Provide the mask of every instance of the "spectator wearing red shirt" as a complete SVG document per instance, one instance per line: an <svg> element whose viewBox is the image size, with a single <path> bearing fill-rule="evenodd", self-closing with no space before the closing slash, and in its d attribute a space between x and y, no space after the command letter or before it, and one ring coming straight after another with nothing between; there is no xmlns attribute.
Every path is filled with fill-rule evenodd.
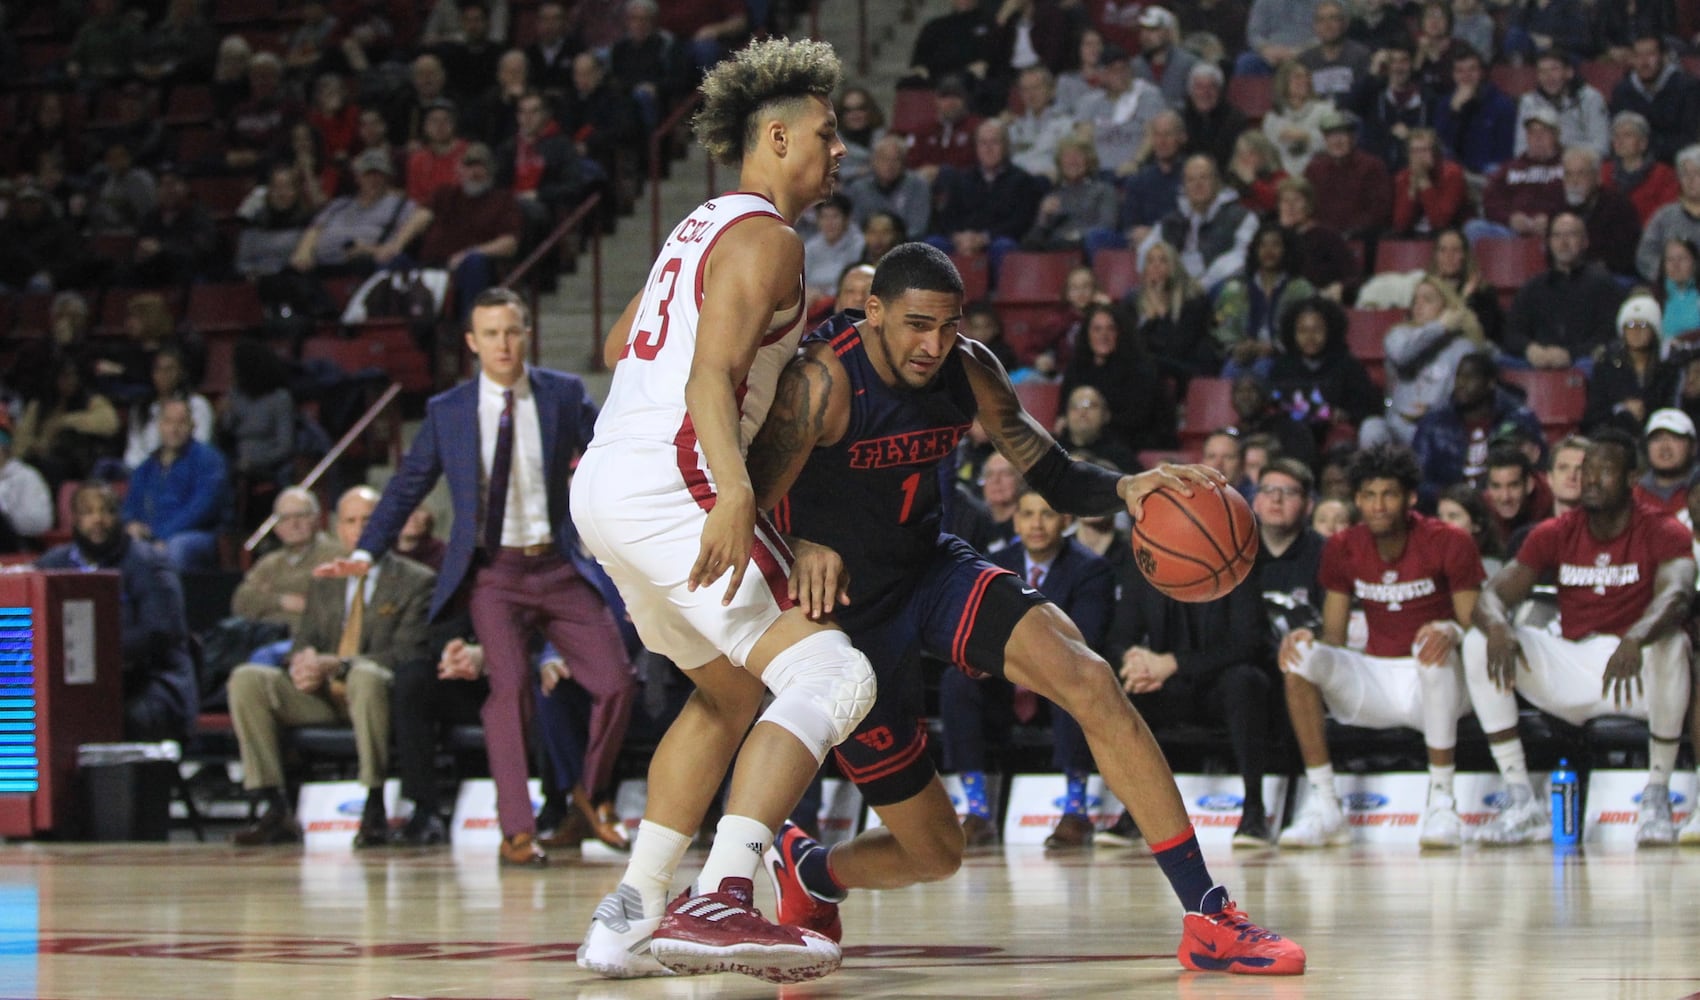
<svg viewBox="0 0 1700 1000"><path fill-rule="evenodd" d="M516 106L517 132L496 151L496 185L510 191L518 200L525 221L524 244L530 246L545 234L557 211L565 210L578 200L591 180L588 172L594 169L577 152L571 140L560 132L548 103L533 90L521 97Z"/></svg>
<svg viewBox="0 0 1700 1000"><path fill-rule="evenodd" d="M1436 132L1427 127L1411 129L1406 139L1407 167L1397 173L1392 184L1392 233L1404 235L1436 234L1461 223L1468 209L1468 186L1463 168L1445 156Z"/></svg>
<svg viewBox="0 0 1700 1000"><path fill-rule="evenodd" d="M1636 209L1641 225L1645 227L1652 215L1661 207L1677 200L1680 194L1679 180L1671 165L1657 161L1650 156L1651 128L1646 118L1635 111L1621 111L1612 118L1611 142L1612 150L1602 167L1601 180L1604 187L1614 189L1627 196Z"/></svg>
<svg viewBox="0 0 1700 1000"><path fill-rule="evenodd" d="M1458 528L1415 512L1420 473L1415 457L1404 447L1381 445L1361 452L1349 472L1361 522L1332 535L1324 545L1317 580L1323 592L1321 633L1296 628L1282 641L1278 661L1286 677L1287 705L1306 767L1309 794L1279 841L1281 847L1319 847L1346 843L1351 834L1335 794L1332 767L1325 736L1324 708L1342 724L1381 729L1403 726L1421 729L1428 752L1430 787L1419 836L1424 847L1455 848L1462 844L1462 825L1453 796L1457 720L1469 711L1457 645L1473 611L1485 574L1474 541ZM1362 654L1346 647L1348 624L1354 600L1362 609L1370 625L1368 646Z"/></svg>
<svg viewBox="0 0 1700 1000"><path fill-rule="evenodd" d="M1303 174L1316 193L1315 217L1318 224L1349 238L1379 234L1386 230L1391 220L1392 185L1385 161L1357 147L1358 117L1350 111L1337 110L1324 115L1319 125L1324 135L1324 148L1320 155L1312 157Z"/></svg>
<svg viewBox="0 0 1700 1000"><path fill-rule="evenodd" d="M333 73L320 75L315 85L313 107L307 112L306 119L318 135L327 160L339 166L346 163L354 153L359 137L360 108L347 100L345 83L341 76Z"/></svg>
<svg viewBox="0 0 1700 1000"><path fill-rule="evenodd" d="M1690 532L1675 519L1649 510L1635 501L1630 487L1638 455L1635 440L1620 430L1609 427L1596 435L1583 460L1581 508L1540 524L1480 596L1463 652L1468 691L1506 787L1506 805L1476 836L1484 845L1518 844L1551 836L1547 812L1534 796L1517 730L1517 696L1577 727L1603 715L1628 715L1648 722L1650 773L1638 807L1637 844L1661 847L1700 838L1700 820L1689 819L1679 835L1673 823L1668 788L1692 695L1688 639L1684 629L1696 576ZM1562 635L1511 623L1511 612L1541 579L1556 579Z"/></svg>
<svg viewBox="0 0 1700 1000"><path fill-rule="evenodd" d="M1483 218L1466 222L1465 233L1472 241L1485 237L1535 236L1545 234L1549 218L1566 206L1559 139L1559 118L1550 107L1534 108L1524 121L1526 144L1524 152L1507 162L1489 178L1482 196Z"/></svg>
<svg viewBox="0 0 1700 1000"><path fill-rule="evenodd" d="M445 98L426 105L422 131L422 142L408 154L405 188L409 199L420 205L429 204L435 192L442 188L455 186L460 182L459 165L469 146L468 141L456 135L456 106Z"/></svg>
<svg viewBox="0 0 1700 1000"><path fill-rule="evenodd" d="M436 189L423 210L430 220L419 248L419 261L427 266L445 268L451 272L463 328L478 294L497 282L499 267L517 253L523 222L520 207L512 192L494 184L494 158L487 146L479 143L468 145L457 166L457 183Z"/></svg>

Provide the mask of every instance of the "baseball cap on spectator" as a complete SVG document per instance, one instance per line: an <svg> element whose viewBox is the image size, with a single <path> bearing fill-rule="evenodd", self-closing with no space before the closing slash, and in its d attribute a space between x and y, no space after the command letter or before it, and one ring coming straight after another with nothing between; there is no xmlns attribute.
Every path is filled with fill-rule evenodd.
<svg viewBox="0 0 1700 1000"><path fill-rule="evenodd" d="M482 143L475 142L468 145L462 156L462 162L466 164L481 164L487 167L494 167L494 161L493 156L488 146Z"/></svg>
<svg viewBox="0 0 1700 1000"><path fill-rule="evenodd" d="M1140 27L1151 28L1165 28L1174 29L1177 23L1174 14L1165 8L1157 6L1147 6L1140 15L1137 22Z"/></svg>
<svg viewBox="0 0 1700 1000"><path fill-rule="evenodd" d="M1560 122L1558 114L1554 109L1548 106L1537 106L1530 110L1524 122L1525 127L1538 123L1552 129L1556 132L1560 130Z"/></svg>
<svg viewBox="0 0 1700 1000"><path fill-rule="evenodd" d="M1654 298L1645 294L1636 294L1625 300L1617 314L1616 325L1619 335L1631 323L1644 323L1650 326L1656 339L1661 335L1662 321L1660 306Z"/></svg>
<svg viewBox="0 0 1700 1000"><path fill-rule="evenodd" d="M357 175L375 171L393 177L395 173L395 169L388 153L382 150L370 149L357 156L353 162L353 171Z"/></svg>
<svg viewBox="0 0 1700 1000"><path fill-rule="evenodd" d="M954 96L966 99L969 95L968 89L965 82L961 76L956 74L951 74L943 77L939 80L935 88L935 93L939 96Z"/></svg>
<svg viewBox="0 0 1700 1000"><path fill-rule="evenodd" d="M1662 408L1651 413L1646 428L1645 437L1650 438L1656 432L1663 431L1695 440L1697 435L1693 421L1684 411L1674 408Z"/></svg>
<svg viewBox="0 0 1700 1000"><path fill-rule="evenodd" d="M1319 130L1324 133L1336 131L1356 131L1359 123L1358 116L1351 111L1340 109L1333 109L1327 111L1322 115L1318 124Z"/></svg>

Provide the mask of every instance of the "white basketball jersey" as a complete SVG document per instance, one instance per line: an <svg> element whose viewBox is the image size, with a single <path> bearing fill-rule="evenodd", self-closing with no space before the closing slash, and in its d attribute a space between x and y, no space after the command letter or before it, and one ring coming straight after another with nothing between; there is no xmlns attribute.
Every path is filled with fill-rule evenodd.
<svg viewBox="0 0 1700 1000"><path fill-rule="evenodd" d="M672 231L654 263L597 424L591 448L638 442L698 450L685 403L685 388L694 356L707 261L719 237L737 223L757 215L782 219L770 200L750 193L728 193L702 204ZM796 309L774 314L739 394L741 410L740 447L746 451L771 406L779 372L795 353L804 331L806 312L801 297L802 275L798 274L799 302ZM721 266L764 267L764 261L722 261ZM706 462L693 463L706 472Z"/></svg>

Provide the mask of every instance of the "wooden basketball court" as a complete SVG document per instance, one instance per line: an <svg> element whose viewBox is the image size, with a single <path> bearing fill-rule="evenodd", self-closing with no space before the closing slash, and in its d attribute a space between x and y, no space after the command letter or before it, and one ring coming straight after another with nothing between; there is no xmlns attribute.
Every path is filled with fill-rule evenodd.
<svg viewBox="0 0 1700 1000"><path fill-rule="evenodd" d="M938 997L1420 998L1700 998L1700 850L1596 850L1564 856L1547 847L1440 854L1366 847L1317 852L1211 852L1213 868L1253 916L1305 944L1311 971L1301 978L1259 979L1186 974L1174 960L1180 916L1166 883L1145 852L1104 849L1049 859L1040 848L1013 847L972 855L956 878L933 886L856 895L845 908L846 962L831 978L782 990L741 977L613 982L593 978L573 965L574 946L597 899L619 879L622 862L573 860L542 871L500 871L491 854L426 850L349 855L191 845L0 846L0 998L363 998ZM771 907L769 890L758 882L758 904Z"/></svg>

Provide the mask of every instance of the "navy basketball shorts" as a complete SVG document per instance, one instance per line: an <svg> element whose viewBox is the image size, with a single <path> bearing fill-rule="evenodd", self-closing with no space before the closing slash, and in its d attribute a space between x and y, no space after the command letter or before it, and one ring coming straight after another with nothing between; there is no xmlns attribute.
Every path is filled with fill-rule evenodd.
<svg viewBox="0 0 1700 1000"><path fill-rule="evenodd" d="M856 730L834 750L840 768L871 806L901 803L922 791L937 773L926 749L921 653L942 660L974 676L1003 676L1004 649L1017 623L1032 607L1049 602L1014 573L985 561L968 543L944 534L928 565L921 570L904 602L894 614L864 623L856 621L853 608L839 620L853 643L872 662L878 682L877 702Z"/></svg>

